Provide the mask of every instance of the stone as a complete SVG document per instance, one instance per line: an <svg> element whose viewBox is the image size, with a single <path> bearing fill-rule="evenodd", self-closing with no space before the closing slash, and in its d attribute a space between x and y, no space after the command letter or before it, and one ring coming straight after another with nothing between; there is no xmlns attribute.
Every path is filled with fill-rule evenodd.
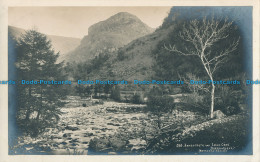
<svg viewBox="0 0 260 162"><path fill-rule="evenodd" d="M68 143L64 142L61 142L62 145L66 145Z"/></svg>
<svg viewBox="0 0 260 162"><path fill-rule="evenodd" d="M109 155L117 155L117 153L115 152L108 152Z"/></svg>
<svg viewBox="0 0 260 162"><path fill-rule="evenodd" d="M58 144L53 144L53 147L58 147Z"/></svg>
<svg viewBox="0 0 260 162"><path fill-rule="evenodd" d="M216 111L214 111L213 114L213 118L218 119L220 119L226 117L226 116L222 111L218 110Z"/></svg>
<svg viewBox="0 0 260 162"><path fill-rule="evenodd" d="M80 129L78 127L66 126L65 129L75 131Z"/></svg>
<svg viewBox="0 0 260 162"><path fill-rule="evenodd" d="M83 133L85 134L84 137L89 137L95 135L92 133Z"/></svg>
<svg viewBox="0 0 260 162"><path fill-rule="evenodd" d="M137 120L137 117L132 117L131 120Z"/></svg>
<svg viewBox="0 0 260 162"><path fill-rule="evenodd" d="M108 128L102 128L101 131L105 132L107 129Z"/></svg>
<svg viewBox="0 0 260 162"><path fill-rule="evenodd" d="M125 117L124 119L123 117L122 122L128 122L128 121Z"/></svg>
<svg viewBox="0 0 260 162"><path fill-rule="evenodd" d="M122 154L130 154L130 152L128 151L123 151Z"/></svg>
<svg viewBox="0 0 260 162"><path fill-rule="evenodd" d="M68 135L67 134L63 134L63 137L67 137Z"/></svg>
<svg viewBox="0 0 260 162"><path fill-rule="evenodd" d="M121 148L124 148L127 144L127 142L121 140L116 138L112 138L111 140L110 138L111 145L113 148L114 149L119 151L123 149Z"/></svg>
<svg viewBox="0 0 260 162"><path fill-rule="evenodd" d="M92 130L98 130L100 129L96 127L92 127Z"/></svg>
<svg viewBox="0 0 260 162"><path fill-rule="evenodd" d="M78 139L74 139L70 141L68 142L70 143L74 143L79 142Z"/></svg>
<svg viewBox="0 0 260 162"><path fill-rule="evenodd" d="M78 144L72 143L71 146L78 146Z"/></svg>

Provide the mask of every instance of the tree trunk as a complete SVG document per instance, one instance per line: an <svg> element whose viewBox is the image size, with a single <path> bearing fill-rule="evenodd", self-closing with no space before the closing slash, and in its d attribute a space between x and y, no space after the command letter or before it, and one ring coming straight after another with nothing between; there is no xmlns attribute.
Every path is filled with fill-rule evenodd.
<svg viewBox="0 0 260 162"><path fill-rule="evenodd" d="M42 101L43 103L42 97L43 99L42 94L43 94L42 87L39 89L41 89L40 94L41 92L40 100L41 104L40 102L40 108L38 108L37 119L36 117L37 122L39 122L39 118L41 113L42 107Z"/></svg>
<svg viewBox="0 0 260 162"><path fill-rule="evenodd" d="M30 115L31 111L30 110L31 106L29 105L26 112L26 116L25 120L29 120ZM28 102L31 103L31 88L29 85L29 95L28 93L29 98Z"/></svg>
<svg viewBox="0 0 260 162"><path fill-rule="evenodd" d="M205 63L203 57L201 57L201 60L204 67L208 75L212 82L211 97L211 105L209 114L211 119L213 118L214 107L215 91L215 86L213 82L213 76L212 72L209 67L206 66L210 63L209 62ZM204 53L202 53L201 56L204 56Z"/></svg>
<svg viewBox="0 0 260 162"><path fill-rule="evenodd" d="M158 116L158 117L157 121L158 119L157 124L160 131L161 129L161 125L160 116Z"/></svg>
<svg viewBox="0 0 260 162"><path fill-rule="evenodd" d="M213 81L212 79L212 84L211 97L211 103L210 114L210 118L213 118L214 106L215 92L215 84L214 86Z"/></svg>
<svg viewBox="0 0 260 162"><path fill-rule="evenodd" d="M40 111L38 111L36 119L38 123L39 120L40 114Z"/></svg>

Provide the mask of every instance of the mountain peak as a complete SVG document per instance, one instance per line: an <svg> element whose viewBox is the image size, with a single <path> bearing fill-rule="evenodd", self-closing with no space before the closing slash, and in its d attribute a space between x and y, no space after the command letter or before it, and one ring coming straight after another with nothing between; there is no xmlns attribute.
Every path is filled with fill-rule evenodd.
<svg viewBox="0 0 260 162"><path fill-rule="evenodd" d="M116 17L129 18L134 18L138 19L138 17L134 15L127 12L120 12L110 17L111 18Z"/></svg>
<svg viewBox="0 0 260 162"><path fill-rule="evenodd" d="M104 49L117 49L127 44L136 39L151 33L155 30L153 29L141 21L138 17L127 12L120 12L116 14L103 21L101 21L89 27L88 31L88 35L83 38L79 47L73 51L72 51L68 60L71 61L81 61L93 58L98 54L98 51L102 51Z"/></svg>
<svg viewBox="0 0 260 162"><path fill-rule="evenodd" d="M143 32L147 34L153 31L154 30L140 20L138 17L127 12L120 12L103 21L97 23L89 27L88 31L89 35L96 34L100 34L106 32L113 32L129 34L128 30L125 29L133 28L131 29L133 30L142 30L140 31L141 33Z"/></svg>

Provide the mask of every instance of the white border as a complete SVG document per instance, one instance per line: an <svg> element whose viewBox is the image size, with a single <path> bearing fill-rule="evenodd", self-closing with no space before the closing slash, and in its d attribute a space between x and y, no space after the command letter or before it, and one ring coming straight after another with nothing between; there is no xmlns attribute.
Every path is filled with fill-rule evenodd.
<svg viewBox="0 0 260 162"><path fill-rule="evenodd" d="M253 79L255 80L260 79L259 71L260 67L259 38L259 21L260 17L259 12L259 0L181 0L94 0L89 1L85 0L0 0L0 80L8 80L7 69L8 64L7 47L7 32L8 26L7 19L8 7L13 6L253 6ZM114 156L109 156L101 155L97 156L89 155L42 155L8 155L8 96L7 98L8 87L1 85L0 88L0 152L0 162L11 161L17 162L28 161L62 161L66 162L75 161L125 161L123 162L132 161L159 161L163 162L174 161L178 162L181 161L223 161L221 162L231 161L260 162L259 153L260 153L259 144L259 115L260 117L259 105L260 95L259 97L260 85L254 85L253 90L253 155L246 156L244 155L163 155L155 155L149 156L143 155L133 156L135 155L123 156L118 155Z"/></svg>

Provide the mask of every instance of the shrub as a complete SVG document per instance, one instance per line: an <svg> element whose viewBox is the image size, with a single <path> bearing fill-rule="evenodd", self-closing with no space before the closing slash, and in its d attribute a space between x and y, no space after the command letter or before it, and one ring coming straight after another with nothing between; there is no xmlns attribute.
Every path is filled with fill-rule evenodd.
<svg viewBox="0 0 260 162"><path fill-rule="evenodd" d="M130 100L126 94L124 97L124 102L129 103L130 101Z"/></svg>
<svg viewBox="0 0 260 162"><path fill-rule="evenodd" d="M144 103L144 101L141 95L139 94L134 94L132 97L132 103L136 104L140 104Z"/></svg>
<svg viewBox="0 0 260 162"><path fill-rule="evenodd" d="M46 131L46 128L50 127L54 127L56 123L57 122L53 122L52 124L51 120L49 121L43 121L45 120L40 121L35 119L30 119L32 120L26 121L24 118L20 124L19 122L19 126L24 129L22 129L22 130L25 135L28 135L32 137L36 137L40 134L41 134Z"/></svg>
<svg viewBox="0 0 260 162"><path fill-rule="evenodd" d="M103 105L104 103L105 102L101 99L100 99L96 101L92 104L99 104Z"/></svg>
<svg viewBox="0 0 260 162"><path fill-rule="evenodd" d="M240 112L239 101L241 102L241 100L245 100L245 98L243 98L243 95L241 90L233 90L231 87L222 85L221 87L218 87L217 96L218 96L216 100L215 106L216 110L220 110L227 115L231 115L236 114Z"/></svg>
<svg viewBox="0 0 260 162"><path fill-rule="evenodd" d="M210 96L206 94L200 94L196 92L194 92L186 96L182 99L182 102L184 106L183 109L185 109L187 111L199 112L204 113L208 113L209 109L210 101Z"/></svg>
<svg viewBox="0 0 260 162"><path fill-rule="evenodd" d="M69 155L84 155L84 150L81 151L74 148L73 151L73 152L68 149L67 150Z"/></svg>
<svg viewBox="0 0 260 162"><path fill-rule="evenodd" d="M150 112L157 114L158 113L166 112L165 113L170 111L174 108L175 104L173 102L173 98L170 97L165 95L160 96L156 95L151 95L148 97L147 108Z"/></svg>
<svg viewBox="0 0 260 162"><path fill-rule="evenodd" d="M116 101L121 101L121 95L120 88L117 86L116 86L112 88L111 93L111 98L115 100Z"/></svg>
<svg viewBox="0 0 260 162"><path fill-rule="evenodd" d="M162 118L163 113L171 112L175 105L173 101L173 98L169 96L163 94L163 90L158 88L154 88L152 89L151 89L148 95L147 107L147 111L148 111L156 116L157 118L155 122L159 130L161 129L162 125L161 116Z"/></svg>
<svg viewBox="0 0 260 162"><path fill-rule="evenodd" d="M128 58L128 55L124 54L126 53L121 50L119 50L117 54L117 59L120 61L122 61Z"/></svg>

